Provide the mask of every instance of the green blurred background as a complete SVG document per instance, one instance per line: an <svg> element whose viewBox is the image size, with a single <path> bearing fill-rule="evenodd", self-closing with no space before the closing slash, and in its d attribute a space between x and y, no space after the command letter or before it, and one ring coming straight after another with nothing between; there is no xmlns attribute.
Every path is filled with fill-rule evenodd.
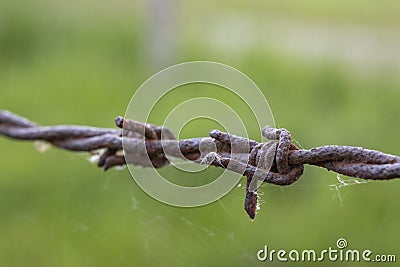
<svg viewBox="0 0 400 267"><path fill-rule="evenodd" d="M194 60L209 60L228 64L244 72L258 84L269 101L277 125L288 128L302 147L307 148L328 144L361 146L399 155L400 79L400 1L377 1L200 1L59 1L19 1L3 0L0 4L0 108L9 110L45 125L76 124L112 127L115 116L123 114L130 99L137 87L156 71L173 64ZM346 237L350 248L371 250L375 253L400 255L400 216L399 181L370 182L332 190L331 185L339 183L335 174L319 168L307 166L302 179L290 187L263 185L261 211L252 223L243 210L244 187L237 187L219 201L203 207L186 209L167 206L146 195L133 181L127 169L104 172L87 162L88 154L68 152L53 148L41 155L32 144L0 138L0 266L265 266L284 265L277 262L258 262L256 252L266 244L272 249L324 249L335 245L337 238ZM181 137L206 136L209 128L218 126L204 121L187 128ZM211 94L223 100L224 93L216 90ZM251 128L250 134L256 135L259 129ZM345 266L352 263L324 263ZM297 263L306 266L310 263Z"/></svg>

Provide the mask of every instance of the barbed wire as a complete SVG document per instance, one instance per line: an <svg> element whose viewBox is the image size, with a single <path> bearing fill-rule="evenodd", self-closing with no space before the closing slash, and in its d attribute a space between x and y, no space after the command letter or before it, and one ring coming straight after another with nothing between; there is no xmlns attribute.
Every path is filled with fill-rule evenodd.
<svg viewBox="0 0 400 267"><path fill-rule="evenodd" d="M242 174L247 178L245 204L245 209L251 219L254 219L257 208L257 184L253 181L260 181L283 186L291 184L298 180L303 173L304 164L315 165L340 174L363 179L382 180L400 178L400 157L359 147L329 145L306 150L301 150L291 143L291 133L285 129L277 129L267 126L262 129L263 136L273 141L264 143L216 130L210 131L210 137L176 140L172 132L164 127L117 117L115 124L119 129L71 125L51 126L40 126L26 119L8 111L0 111L0 134L17 140L39 140L46 141L57 147L72 151L85 151L94 153L102 148L97 164L105 170L115 166L130 164L158 168L169 164L169 156L176 157L202 164L219 167Z"/></svg>

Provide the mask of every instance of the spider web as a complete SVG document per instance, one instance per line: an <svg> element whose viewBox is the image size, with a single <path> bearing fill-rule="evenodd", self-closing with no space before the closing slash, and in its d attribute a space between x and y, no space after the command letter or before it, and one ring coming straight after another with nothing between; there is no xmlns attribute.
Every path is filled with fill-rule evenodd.
<svg viewBox="0 0 400 267"><path fill-rule="evenodd" d="M255 255L255 249L249 247L247 242L243 242L243 234L242 230L226 227L226 221L237 221L239 215L243 215L243 219L248 219L244 212L238 215L238 211L242 206L244 194L244 183L243 179L227 196L211 204L210 212L207 219L198 221L199 216L194 214L196 211L186 213L171 207L153 210L150 203L144 203L148 201L141 196L138 196L136 191L140 190L134 182L131 188L127 188L131 203L130 204L131 209L127 213L136 213L137 221L133 222L138 225L144 234L134 242L140 242L144 252L143 256L146 262L159 265L165 264L165 258L159 256L158 252L160 247L166 247L171 246L171 240L160 238L160 236L172 237L180 243L188 242L190 241L196 243L192 247L203 247L208 246L213 249L216 257L225 258L253 264L257 262ZM345 178L340 175L336 175L336 183L323 185L311 184L299 185L295 184L291 186L296 187L300 190L301 187L314 187L333 192L333 200L338 200L341 206L351 186L369 183L368 181L352 178ZM258 208L262 207L265 203L264 194L270 195L269 193L276 191L285 191L285 187L266 184L258 189ZM191 252L189 247L184 249L179 257L181 262L193 264L195 262L196 252ZM120 176L117 171L111 171L104 181L103 186L94 190L103 190L107 191L114 179ZM249 225L255 223L252 231L256 231L262 229L258 222L252 222L248 221ZM98 153L94 153L89 161L95 163L98 158ZM296 144L301 148L301 144L295 139ZM221 247L221 243L226 243L226 247ZM232 201L232 194L236 201ZM241 205L236 205L237 201Z"/></svg>
<svg viewBox="0 0 400 267"><path fill-rule="evenodd" d="M329 186L331 190L335 192L334 199L337 198L339 201L341 206L343 204L343 200L346 195L347 195L349 191L348 190L343 193L340 191L346 188L348 189L349 186L364 184L369 183L369 181L355 178L342 178L340 174L336 174L336 178L338 182Z"/></svg>

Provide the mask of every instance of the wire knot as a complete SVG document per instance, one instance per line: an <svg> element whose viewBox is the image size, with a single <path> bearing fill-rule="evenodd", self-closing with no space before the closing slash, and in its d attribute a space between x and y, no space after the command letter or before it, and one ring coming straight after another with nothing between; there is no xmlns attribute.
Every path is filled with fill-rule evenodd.
<svg viewBox="0 0 400 267"><path fill-rule="evenodd" d="M298 148L291 143L291 135L289 131L283 128L281 129L277 129L270 126L267 126L262 129L262 135L272 141L255 145L251 150L249 154L249 165L255 167L254 172L247 175L245 204L244 202L245 209L251 219L255 219L256 212L259 208L258 206L257 181L259 180L281 185L289 185L295 182L302 175L304 168L303 164L293 165L289 165L289 156L290 150L297 150Z"/></svg>

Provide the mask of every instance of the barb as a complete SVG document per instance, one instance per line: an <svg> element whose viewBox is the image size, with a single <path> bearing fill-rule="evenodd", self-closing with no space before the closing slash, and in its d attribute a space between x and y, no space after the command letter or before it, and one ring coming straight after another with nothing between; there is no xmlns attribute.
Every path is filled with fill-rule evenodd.
<svg viewBox="0 0 400 267"><path fill-rule="evenodd" d="M14 139L25 140L41 140L46 141L57 147L72 151L86 151L92 153L99 149L105 149L98 160L98 166L106 170L114 166L129 164L159 168L169 163L167 155L226 169L247 176L245 209L251 219L255 218L257 207L257 189L252 183L255 179L265 182L283 186L292 184L303 174L304 164L315 165L345 175L364 179L381 180L400 178L400 157L358 147L329 145L307 150L299 150L291 141L290 132L285 129L277 129L267 126L262 129L263 136L274 141L266 143L262 143L216 130L211 130L209 138L199 138L176 140L172 132L165 127L133 121L119 117L115 120L116 126L122 129L113 129L71 125L61 126L40 126L24 118L7 111L0 111L0 134Z"/></svg>

